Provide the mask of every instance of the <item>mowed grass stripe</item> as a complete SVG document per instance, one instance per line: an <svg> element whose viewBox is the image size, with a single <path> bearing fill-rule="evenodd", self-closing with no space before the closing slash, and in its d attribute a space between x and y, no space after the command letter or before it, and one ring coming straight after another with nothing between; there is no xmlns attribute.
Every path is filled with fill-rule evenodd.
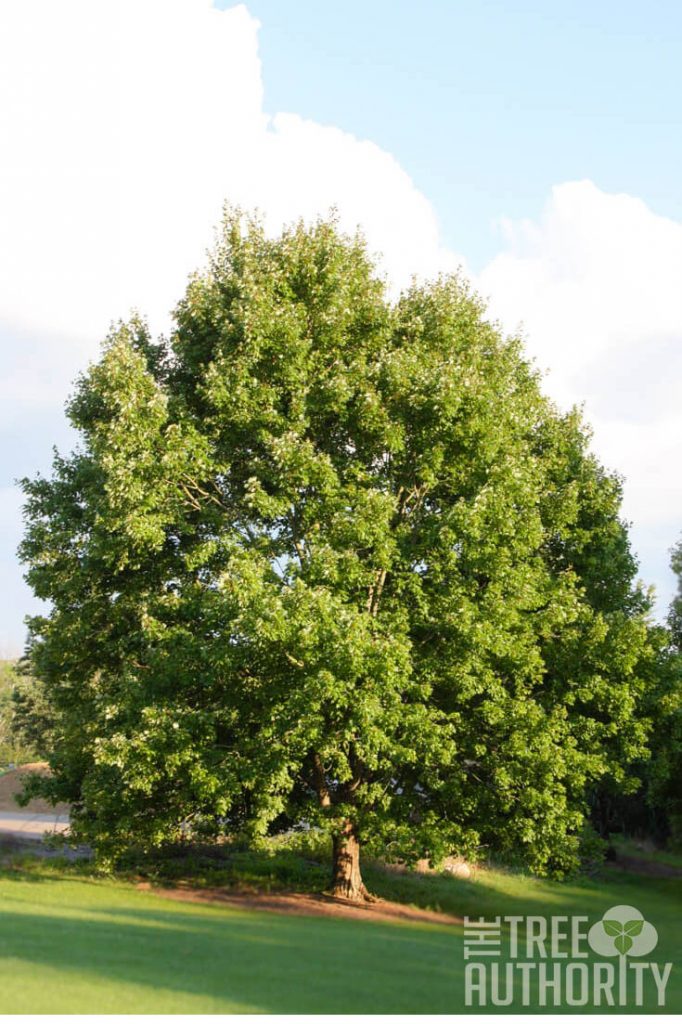
<svg viewBox="0 0 682 1024"><path fill-rule="evenodd" d="M0 1013L169 1012L454 1012L460 988L461 936L457 929L426 925L391 924L291 916L173 903L123 885L98 882L31 878L10 873L0 877Z"/></svg>

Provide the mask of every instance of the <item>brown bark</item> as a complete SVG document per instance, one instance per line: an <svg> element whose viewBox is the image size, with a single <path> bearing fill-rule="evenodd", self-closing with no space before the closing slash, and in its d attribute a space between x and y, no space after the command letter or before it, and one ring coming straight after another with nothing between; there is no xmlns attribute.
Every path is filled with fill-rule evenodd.
<svg viewBox="0 0 682 1024"><path fill-rule="evenodd" d="M360 869L360 846L352 823L348 820L344 825L342 832L334 836L333 843L333 866L331 892L333 896L350 900L357 902L370 901L374 899L366 888L362 880Z"/></svg>
<svg viewBox="0 0 682 1024"><path fill-rule="evenodd" d="M331 806L331 796L327 784L323 765L319 754L316 752L313 756L313 773L315 786L318 796L318 800L320 807L326 808Z"/></svg>

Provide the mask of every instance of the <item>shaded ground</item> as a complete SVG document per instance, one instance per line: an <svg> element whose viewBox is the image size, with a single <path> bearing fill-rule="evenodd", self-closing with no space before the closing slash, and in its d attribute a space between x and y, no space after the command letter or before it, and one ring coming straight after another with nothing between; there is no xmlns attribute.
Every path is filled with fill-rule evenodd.
<svg viewBox="0 0 682 1024"><path fill-rule="evenodd" d="M649 858L623 854L619 852L615 860L610 863L612 868L623 871L655 878L682 878L682 868Z"/></svg>
<svg viewBox="0 0 682 1024"><path fill-rule="evenodd" d="M89 860L92 856L92 851L87 847L83 846L73 847L48 844L44 842L44 834L37 838L23 833L0 833L0 867L12 867L18 859L22 861L26 858L36 858L40 860L63 860L71 862L76 861Z"/></svg>
<svg viewBox="0 0 682 1024"><path fill-rule="evenodd" d="M616 854L614 864L626 870L648 875L652 877L682 877L682 851L667 847L662 847L650 839L638 837L628 837L620 835L614 835L612 839Z"/></svg>
<svg viewBox="0 0 682 1024"><path fill-rule="evenodd" d="M289 891L269 892L258 891L257 886L232 882L227 885L197 885L186 879L180 879L170 886L143 881L138 883L137 888L163 898L185 903L211 904L225 907L306 916L346 918L358 920L397 921L446 925L462 925L463 917L448 912L439 905L443 902L436 897L436 907L421 907L389 898L377 898L376 902L359 904L316 892ZM619 852L617 859L609 864L609 870L619 874L655 879L682 879L682 868L657 861L646 856L633 856ZM405 878L408 890L400 897L410 899L411 882L436 894L436 888L447 887L449 880L433 877L434 872L400 872ZM395 874L394 866L380 869L381 881L388 880ZM476 876L480 881L483 877L477 872ZM395 887L389 882L389 892ZM413 898L418 893L414 887Z"/></svg>
<svg viewBox="0 0 682 1024"><path fill-rule="evenodd" d="M331 917L370 921L398 921L444 925L462 925L462 918L434 910L418 908L388 900L378 899L374 902L360 904L319 894L307 893L275 893L237 892L222 888L194 888L188 885L180 885L174 888L152 887L149 882L138 883L137 889L144 891L150 891L161 897L182 902L212 904L246 910L270 911L275 913L302 916Z"/></svg>

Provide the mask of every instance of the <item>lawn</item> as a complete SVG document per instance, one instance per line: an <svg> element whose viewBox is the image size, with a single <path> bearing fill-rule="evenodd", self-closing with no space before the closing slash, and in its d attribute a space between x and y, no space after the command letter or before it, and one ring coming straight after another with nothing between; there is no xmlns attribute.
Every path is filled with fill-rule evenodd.
<svg viewBox="0 0 682 1024"><path fill-rule="evenodd" d="M319 1013L452 1013L463 1012L463 929L457 926L301 917L174 902L122 882L79 875L44 864L0 872L0 1013L219 1013L242 1012ZM659 929L659 944L651 959L674 962L665 1012L682 1011L682 932L679 928L682 893L681 880L635 877L606 871L601 879L559 883L499 872L482 872L474 882L435 876L391 875L373 870L372 886L392 898L470 916L588 914L594 919L613 904L633 904ZM650 1002L643 1009L656 1012L658 1006Z"/></svg>
<svg viewBox="0 0 682 1024"><path fill-rule="evenodd" d="M450 1012L455 1008L459 935L444 927L386 925L320 918L306 918L174 903L122 884L75 878L51 878L47 872L5 873L0 881L0 1013L85 1013L376 1012Z"/></svg>

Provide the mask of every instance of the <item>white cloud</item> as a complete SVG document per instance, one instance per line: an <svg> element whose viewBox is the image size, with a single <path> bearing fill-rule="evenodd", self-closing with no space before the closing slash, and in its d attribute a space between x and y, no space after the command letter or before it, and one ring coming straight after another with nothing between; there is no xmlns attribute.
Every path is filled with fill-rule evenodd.
<svg viewBox="0 0 682 1024"><path fill-rule="evenodd" d="M370 142L360 142L347 133L283 114L270 119L264 114L256 22L243 5L221 12L207 0L30 0L3 0L0 10L0 93L3 97L0 220L2 224L0 320L10 324L69 337L76 362L92 351L112 320L139 306L159 328L183 291L187 275L202 263L224 200L263 208L272 225L338 206L345 227L363 224L371 247L386 252L386 270L402 283L416 270L430 271L450 257L441 251L434 212L395 160Z"/></svg>
<svg viewBox="0 0 682 1024"><path fill-rule="evenodd" d="M554 188L540 223L501 221L506 247L483 272L479 282L483 292L492 296L492 308L508 324L524 323L531 352L552 371L550 384L561 398L571 399L607 395L601 375L589 372L607 357L617 361L672 337L678 344L682 334L682 290L679 285L682 262L682 224L653 214L641 200L625 195L607 195L589 181L565 183Z"/></svg>
<svg viewBox="0 0 682 1024"><path fill-rule="evenodd" d="M246 138L262 126L260 70L256 52L256 24L242 7L224 14L212 9L209 0L118 0L114 4L89 0L31 0L5 0L0 9L0 93L3 97L1 132L4 154L0 171L0 219L3 225L0 271L3 281L0 317L10 323L67 334L86 351L106 332L109 322L137 303L159 317L181 291L187 271L199 260L220 208L217 181L225 174L224 192L230 189Z"/></svg>
<svg viewBox="0 0 682 1024"><path fill-rule="evenodd" d="M416 188L395 159L372 142L360 141L335 127L323 126L291 114L278 114L273 121L273 132L266 136L270 159L260 163L261 170L276 166L286 184L282 192L273 191L269 169L258 183L260 195L269 195L268 208L274 225L298 215L308 218L337 204L348 227L353 228L358 222L364 228L371 247L382 255L382 266L394 286L406 286L412 274L428 277L444 270L454 270L464 262L462 258L447 250L441 244L437 219L430 203Z"/></svg>
<svg viewBox="0 0 682 1024"><path fill-rule="evenodd" d="M624 514L634 522L645 546L644 529L667 534L670 546L682 529L682 479L678 471L682 437L680 397L682 368L682 224L654 214L639 198L604 193L588 180L555 186L540 222L502 223L505 247L478 278L478 287L491 301L491 311L511 331L521 322L529 351L548 372L545 384L561 405L584 402L587 416L594 428L594 446L603 462L626 476ZM642 570L645 577L671 580L664 566L668 551L662 549L655 566L647 560Z"/></svg>

